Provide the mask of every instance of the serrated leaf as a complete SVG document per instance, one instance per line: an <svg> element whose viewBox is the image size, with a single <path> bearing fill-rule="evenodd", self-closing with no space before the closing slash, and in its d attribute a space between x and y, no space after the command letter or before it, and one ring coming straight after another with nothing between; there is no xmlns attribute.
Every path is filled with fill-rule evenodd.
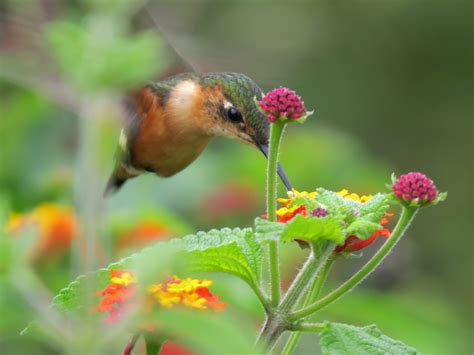
<svg viewBox="0 0 474 355"><path fill-rule="evenodd" d="M391 354L395 355L414 354L419 354L416 349L407 345L400 341L395 340L383 334L375 325L371 325L364 327L360 327L338 323L326 322L326 326L320 335L320 344L323 354L338 355L386 355Z"/></svg>
<svg viewBox="0 0 474 355"><path fill-rule="evenodd" d="M221 230L213 230L207 233L200 233L183 238L180 242L183 243L184 250L191 255L188 262L192 271L222 272L232 274L242 279L251 285L256 286L260 277L261 271L262 249L259 243L255 239L254 232L250 229L233 229L225 228Z"/></svg>
<svg viewBox="0 0 474 355"><path fill-rule="evenodd" d="M281 235L281 241L288 241L296 239L301 239L306 241L315 242L321 240L328 240L333 241L339 244L343 242L345 237L343 233L341 217L335 216L327 216L323 218L307 217L300 215L296 215L292 220L285 225L286 226Z"/></svg>
<svg viewBox="0 0 474 355"><path fill-rule="evenodd" d="M383 217L389 206L388 203L388 197L384 194L378 193L373 196L370 200L360 205L358 209L359 218L376 223L379 223L382 217Z"/></svg>
<svg viewBox="0 0 474 355"><path fill-rule="evenodd" d="M279 241L282 231L286 228L285 224L276 222L271 222L266 219L260 218L256 218L255 223L255 231L256 239L261 242L272 240Z"/></svg>

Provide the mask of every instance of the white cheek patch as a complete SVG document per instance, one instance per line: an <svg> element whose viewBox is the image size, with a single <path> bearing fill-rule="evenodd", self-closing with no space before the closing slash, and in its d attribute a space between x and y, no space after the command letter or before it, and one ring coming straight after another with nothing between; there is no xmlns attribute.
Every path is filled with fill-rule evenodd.
<svg viewBox="0 0 474 355"><path fill-rule="evenodd" d="M186 80L176 85L176 86L172 91L170 96L169 103L170 107L174 114L177 119L181 118L186 119L190 115L191 115L195 100L198 93L199 88L194 82L190 80Z"/></svg>
<svg viewBox="0 0 474 355"><path fill-rule="evenodd" d="M123 129L122 129L120 133L119 141L119 145L120 149L124 152L126 152L128 148L127 146L128 144L126 135Z"/></svg>
<svg viewBox="0 0 474 355"><path fill-rule="evenodd" d="M224 108L226 109L230 109L228 108L233 107L232 103L228 102L230 101L225 101L224 104Z"/></svg>

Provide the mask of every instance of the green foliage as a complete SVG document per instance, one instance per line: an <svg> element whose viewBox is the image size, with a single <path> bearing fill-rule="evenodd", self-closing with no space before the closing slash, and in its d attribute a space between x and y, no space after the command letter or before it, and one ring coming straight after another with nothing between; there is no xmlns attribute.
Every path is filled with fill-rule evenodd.
<svg viewBox="0 0 474 355"><path fill-rule="evenodd" d="M47 26L45 33L46 40L50 47L53 55L67 80L80 90L89 92L104 89L112 89L129 88L136 84L149 81L164 63L164 58L158 55L162 47L162 41L150 32L143 32L126 38L113 28L90 28L67 22L53 22Z"/></svg>
<svg viewBox="0 0 474 355"><path fill-rule="evenodd" d="M324 329L321 333L320 338L320 344L323 354L340 355L364 355L369 354L374 355L391 354L395 355L408 354L418 354L417 350L399 341L394 340L386 336L374 325L363 327L358 327L350 325L338 323L327 322Z"/></svg>

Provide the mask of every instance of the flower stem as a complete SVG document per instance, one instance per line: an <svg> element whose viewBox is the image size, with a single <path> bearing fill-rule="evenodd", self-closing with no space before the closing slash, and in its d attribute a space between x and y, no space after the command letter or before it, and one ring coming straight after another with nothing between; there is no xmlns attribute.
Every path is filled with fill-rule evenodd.
<svg viewBox="0 0 474 355"><path fill-rule="evenodd" d="M280 141L285 127L285 123L278 121L271 124L270 133L269 151L267 165L267 212L268 220L272 222L276 221L277 189L277 164ZM277 306L279 304L281 293L280 287L279 254L278 242L274 241L269 241L269 257L271 292L271 301L273 306Z"/></svg>
<svg viewBox="0 0 474 355"><path fill-rule="evenodd" d="M311 305L293 313L289 317L290 320L297 320L310 315L320 310L340 298L364 280L381 262L390 252L403 235L416 215L417 209L403 207L403 209L399 220L391 236L377 252L360 270L344 283L335 290L323 298Z"/></svg>
<svg viewBox="0 0 474 355"><path fill-rule="evenodd" d="M326 327L324 323L301 323L295 328L297 331L304 332L321 332ZM286 354L284 351L283 354Z"/></svg>
<svg viewBox="0 0 474 355"><path fill-rule="evenodd" d="M324 284L335 259L334 256L330 256L322 268L320 274L314 282L304 301L302 306L305 307L317 299ZM282 352L283 355L292 355L298 343L301 336L301 331L308 331L308 329L304 329L305 324L301 324L295 331L291 333L285 346Z"/></svg>
<svg viewBox="0 0 474 355"><path fill-rule="evenodd" d="M134 348L139 337L139 334L135 334L126 346L123 352L123 355L131 355Z"/></svg>
<svg viewBox="0 0 474 355"><path fill-rule="evenodd" d="M302 269L293 282L281 303L280 310L283 314L292 310L297 303L301 296L317 276L319 272L334 249L334 243L326 243L323 250L320 254L316 255L313 247L311 253Z"/></svg>

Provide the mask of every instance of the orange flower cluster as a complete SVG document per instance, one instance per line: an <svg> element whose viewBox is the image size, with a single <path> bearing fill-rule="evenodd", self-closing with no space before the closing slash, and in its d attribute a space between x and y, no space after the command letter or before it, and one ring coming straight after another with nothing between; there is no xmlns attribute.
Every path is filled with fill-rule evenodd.
<svg viewBox="0 0 474 355"><path fill-rule="evenodd" d="M78 235L78 222L71 208L66 206L57 205L52 203L44 203L37 206L33 211L25 214L15 213L10 216L6 226L6 232L11 235L18 235L27 228L36 227L35 244L32 251L32 259L37 260L56 254L69 248L73 239Z"/></svg>
<svg viewBox="0 0 474 355"><path fill-rule="evenodd" d="M208 309L223 310L227 305L223 302L219 301L219 296L212 294L208 287L212 285L212 280L201 280L188 278L183 279L173 276L167 279L166 282L153 284L148 286L146 295L143 303L152 306L157 304L163 307L168 308L179 306L202 310ZM105 318L105 322L112 323L120 319L126 310L131 304L132 299L136 299L136 294L137 280L131 271L125 270L110 270L110 283L102 290L97 293L102 298L95 311L100 313L107 312L108 316Z"/></svg>

